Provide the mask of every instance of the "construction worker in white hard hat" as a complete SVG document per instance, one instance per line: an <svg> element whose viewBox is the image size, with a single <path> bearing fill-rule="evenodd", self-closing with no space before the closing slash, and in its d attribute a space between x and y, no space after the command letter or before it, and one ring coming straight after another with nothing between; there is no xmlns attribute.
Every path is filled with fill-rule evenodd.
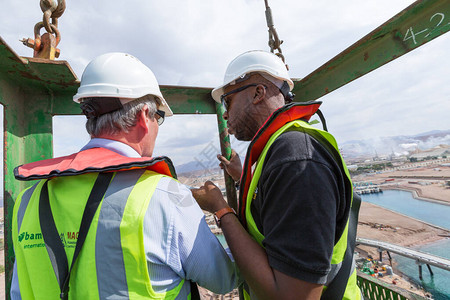
<svg viewBox="0 0 450 300"><path fill-rule="evenodd" d="M200 188L193 191L194 196L202 208L214 214L224 233L228 245L245 280L243 291L245 299L362 299L356 283L356 272L353 261L359 199L354 199L350 177L333 136L308 124L308 120L319 108L320 102L292 103L294 85L283 62L274 54L262 51L249 51L238 56L228 65L223 84L211 92L215 101L222 102L226 110L224 114L230 134L234 134L238 140L251 141L242 167L238 154L233 151L230 161L218 154L221 165L239 185L239 196L238 213L230 208L217 187L209 180Z"/></svg>
<svg viewBox="0 0 450 300"><path fill-rule="evenodd" d="M87 117L86 128L92 139L78 152L71 155L18 166L14 172L18 180L37 180L35 184L20 194L14 206L13 229L13 243L16 256L11 292L11 299L199 299L196 283L216 293L222 294L231 291L237 284L235 267L217 239L211 232L198 205L188 188L177 181L175 171L168 157L151 157L159 127L172 112L162 95L153 72L136 58L126 53L108 53L95 58L85 69L78 92L73 98ZM221 278L232 278L225 281Z"/></svg>

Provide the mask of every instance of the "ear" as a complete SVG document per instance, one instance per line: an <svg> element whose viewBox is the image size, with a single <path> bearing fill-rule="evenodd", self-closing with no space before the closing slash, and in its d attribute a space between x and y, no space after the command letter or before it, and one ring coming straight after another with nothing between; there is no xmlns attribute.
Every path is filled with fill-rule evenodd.
<svg viewBox="0 0 450 300"><path fill-rule="evenodd" d="M264 85L260 84L259 83L256 87L256 88L252 103L255 104L257 104L261 102L265 99L266 95L266 89Z"/></svg>
<svg viewBox="0 0 450 300"><path fill-rule="evenodd" d="M136 114L137 122L136 126L140 127L140 128L144 129L145 133L147 133L149 129L148 126L149 121L150 123L150 118L148 117L149 111L148 106L146 105Z"/></svg>

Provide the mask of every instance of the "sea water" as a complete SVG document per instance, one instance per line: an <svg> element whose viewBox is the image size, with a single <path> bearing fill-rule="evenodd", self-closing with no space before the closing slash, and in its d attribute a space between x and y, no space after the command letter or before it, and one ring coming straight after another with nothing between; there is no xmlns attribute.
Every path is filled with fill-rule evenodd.
<svg viewBox="0 0 450 300"><path fill-rule="evenodd" d="M225 238L223 234L216 234L216 236L219 241L222 245L223 247L227 248L228 246Z"/></svg>
<svg viewBox="0 0 450 300"><path fill-rule="evenodd" d="M450 229L450 206L416 199L413 197L411 192L395 190L387 190L382 193L376 194L366 194L361 196L363 201L372 203L414 218L445 228ZM431 276L426 265L422 265L422 274L423 280L419 280L419 269L414 260L397 255L394 256L398 264L398 268L401 273L406 274L417 284L422 286L433 295L434 299L439 300L446 300L450 299L450 272L433 266L431 266L434 276ZM450 239L447 238L440 241L414 248L418 250L449 259L450 259Z"/></svg>
<svg viewBox="0 0 450 300"><path fill-rule="evenodd" d="M372 203L400 213L426 222L435 225L445 228L450 230L450 205L445 205L433 202L415 199L411 192L396 190L386 190L381 193L361 195L363 201Z"/></svg>
<svg viewBox="0 0 450 300"><path fill-rule="evenodd" d="M433 266L431 268L434 275L432 277L426 265L422 265L422 281L419 277L419 269L415 261L395 254L394 258L398 264L398 268L401 273L406 275L414 282L419 285L432 294L434 299L439 300L446 300L450 299L450 272ZM415 248L420 251L430 253L445 258L450 259L450 239L445 239L438 242Z"/></svg>

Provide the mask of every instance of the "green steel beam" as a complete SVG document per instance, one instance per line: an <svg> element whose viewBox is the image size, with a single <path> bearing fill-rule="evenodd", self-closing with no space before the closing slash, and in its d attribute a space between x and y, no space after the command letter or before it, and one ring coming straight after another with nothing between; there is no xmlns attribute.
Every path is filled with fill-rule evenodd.
<svg viewBox="0 0 450 300"><path fill-rule="evenodd" d="M450 0L419 0L414 3L360 40L295 84L294 92L296 96L296 101L302 102L316 99L362 76L426 43L450 30Z"/></svg>
<svg viewBox="0 0 450 300"><path fill-rule="evenodd" d="M66 93L68 89L75 91L78 86L77 78L70 66L66 61L54 61L35 58L24 58L19 56L8 46L4 40L0 37L0 76L16 85L22 89L31 93L40 92L44 92L49 93L50 90L54 95L60 92Z"/></svg>
<svg viewBox="0 0 450 300"><path fill-rule="evenodd" d="M175 114L216 114L215 101L212 99L211 94L212 89L210 88L191 87L175 86L167 86L161 85L161 91L170 106L172 110Z"/></svg>
<svg viewBox="0 0 450 300"><path fill-rule="evenodd" d="M39 160L52 157L52 121L51 116L48 112L48 106L45 95L39 94L25 94L22 89L13 83L4 80L0 76L0 101L4 106L4 143L3 147L4 159L4 224L5 228L4 232L5 244L5 268L6 272L5 281L5 285L8 297L9 293L14 259L11 231L12 215L14 202L20 191L31 184L17 181L13 175L13 170L16 166L27 162ZM31 101L34 105L28 105Z"/></svg>
<svg viewBox="0 0 450 300"><path fill-rule="evenodd" d="M218 123L219 135L220 140L221 152L222 156L223 156L229 160L231 157L232 152L230 139L227 126L227 121L223 117L225 110L222 104L215 102L216 111ZM237 196L235 184L234 180L231 177L224 169L223 171L225 180L227 201L230 206L236 211L238 210L237 205Z"/></svg>
<svg viewBox="0 0 450 300"><path fill-rule="evenodd" d="M14 202L20 191L33 183L15 181L13 173L14 167L24 163L53 157L52 140L52 116L55 101L66 102L71 97L63 97L59 95L71 95L78 86L75 76L67 62L44 61L39 59L30 58L30 59L19 57L0 37L0 103L4 105L4 143L3 147L4 161L4 197L5 251L5 293L8 300L14 260L14 256L12 244L11 227Z"/></svg>
<svg viewBox="0 0 450 300"><path fill-rule="evenodd" d="M161 85L160 88L166 100L175 114L216 114L214 101L210 95L212 89L208 88L187 87L179 86L167 86ZM78 84L76 88L58 92L53 95L54 99L51 113L54 115L77 115L81 114L81 111L78 104L77 104L71 100L78 87Z"/></svg>

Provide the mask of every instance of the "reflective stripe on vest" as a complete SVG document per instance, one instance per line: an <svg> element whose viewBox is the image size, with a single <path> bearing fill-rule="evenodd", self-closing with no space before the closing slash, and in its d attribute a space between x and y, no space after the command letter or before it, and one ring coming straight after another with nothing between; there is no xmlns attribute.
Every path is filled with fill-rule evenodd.
<svg viewBox="0 0 450 300"><path fill-rule="evenodd" d="M116 173L94 217L82 250L75 265L70 281L69 299L105 299L109 297L124 299L189 299L189 282L181 281L179 285L165 293L156 293L151 286L143 238L143 225L144 217L157 184L163 176L154 172L141 169ZM43 240L38 217L39 196L44 180L20 194L14 207L13 228L13 240L17 263L17 269L21 294L23 299L59 299L59 286ZM91 173L82 175L51 179L48 184L51 209L70 264L72 259L83 210L90 192L98 173ZM76 192L66 193L70 190Z"/></svg>
<svg viewBox="0 0 450 300"><path fill-rule="evenodd" d="M335 158L336 162L342 167L347 179L350 183L348 186L352 188L350 176L345 164L338 150L337 144L333 136L327 132L315 128L303 121L297 120L286 124L276 131L269 139L257 160L256 167L252 176L247 195L246 202L245 212L247 229L251 236L263 247L262 243L264 237L257 227L251 212L251 206L252 200L256 198L257 188L258 183L263 167L265 158L268 151L273 142L283 133L290 130L298 130L309 134L317 139L321 145L328 149L333 156L340 156ZM348 220L346 226L338 241L334 246L331 261L331 270L328 275L324 289L334 279L340 268L347 248ZM356 284L356 271L353 266L352 276L349 278L343 299L360 299L361 295L359 289ZM243 294L246 299L250 299L250 290ZM333 147L337 151L332 151L329 146Z"/></svg>

